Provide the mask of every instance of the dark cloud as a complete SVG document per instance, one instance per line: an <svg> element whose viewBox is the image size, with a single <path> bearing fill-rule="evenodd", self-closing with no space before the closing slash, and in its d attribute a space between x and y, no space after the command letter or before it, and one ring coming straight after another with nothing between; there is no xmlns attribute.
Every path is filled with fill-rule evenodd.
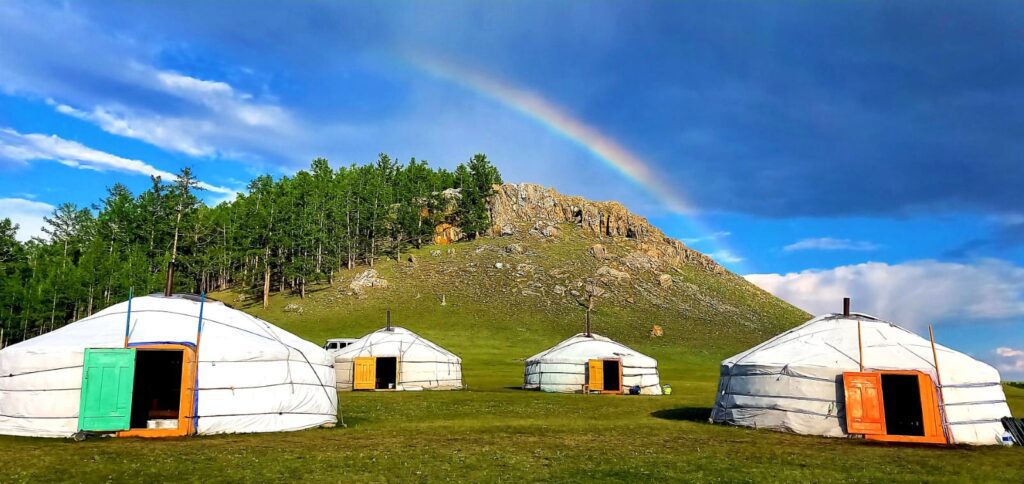
<svg viewBox="0 0 1024 484"><path fill-rule="evenodd" d="M945 257L953 259L960 259L978 256L994 252L1003 252L1016 249L1024 246L1024 216L1014 215L998 221L997 229L989 236L972 239L945 253Z"/></svg>
<svg viewBox="0 0 1024 484"><path fill-rule="evenodd" d="M184 74L199 65L204 73L259 96L264 88L295 114L324 126L380 122L401 125L420 83L440 83L399 60L408 50L448 58L548 98L657 165L701 209L772 217L869 215L892 216L953 211L1014 212L1024 205L1024 169L1019 142L1024 136L1024 36L1024 5L1013 2L812 2L724 4L716 2L645 3L453 2L435 3L344 4L307 2L282 8L278 2L116 2L70 7L54 4L58 11L84 14L88 28L113 31L99 45L82 44L82 49L114 50ZM58 64L33 62L63 48L46 40L14 42L23 19L6 26L9 64L18 68L8 76L30 71L24 82L46 81L54 91L101 99L113 92L151 106L153 95L115 87L117 63L105 56L73 51L56 56ZM480 127L451 124L450 136L488 152ZM312 133L300 141L332 152L331 135ZM415 139L415 135L395 133L397 139ZM438 115L457 120L455 112Z"/></svg>

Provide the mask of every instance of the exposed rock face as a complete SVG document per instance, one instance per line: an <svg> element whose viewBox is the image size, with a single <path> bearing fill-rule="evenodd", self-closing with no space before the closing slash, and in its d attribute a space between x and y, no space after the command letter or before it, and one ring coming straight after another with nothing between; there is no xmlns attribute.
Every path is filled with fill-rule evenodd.
<svg viewBox="0 0 1024 484"><path fill-rule="evenodd" d="M580 197L563 195L540 185L523 183L496 185L494 194L488 203L492 226L488 234L494 236L501 235L510 226L533 224L534 229L540 235L549 237L558 235L557 229L544 235L544 229L560 223L572 223L593 234L602 237L622 237L639 241L638 248L641 254L661 265L675 265L683 263L699 266L710 272L723 273L727 271L709 257L685 246L682 242L668 237L644 218L631 213L619 202L595 202ZM639 269L655 269L644 260L635 256L631 262Z"/></svg>
<svg viewBox="0 0 1024 484"><path fill-rule="evenodd" d="M464 235L459 228L446 223L435 226L434 243L440 245L446 245L462 239Z"/></svg>
<svg viewBox="0 0 1024 484"><path fill-rule="evenodd" d="M614 269L607 266L602 266L596 271L596 275L603 279L618 281L631 278L630 274L625 272Z"/></svg>
<svg viewBox="0 0 1024 484"><path fill-rule="evenodd" d="M356 294L361 293L366 288L375 287L384 288L388 287L388 282L384 279L379 277L379 275L377 271L373 269L367 269L355 277L352 281L349 286Z"/></svg>

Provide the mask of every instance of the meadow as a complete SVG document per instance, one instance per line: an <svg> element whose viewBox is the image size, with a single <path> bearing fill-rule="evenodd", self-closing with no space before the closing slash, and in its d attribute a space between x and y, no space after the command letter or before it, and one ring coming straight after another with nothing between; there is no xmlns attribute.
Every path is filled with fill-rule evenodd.
<svg viewBox="0 0 1024 484"><path fill-rule="evenodd" d="M589 481L593 480L854 481L919 481L942 482L983 481L1019 482L1024 479L1024 451L1020 448L935 447L879 444L861 440L819 438L709 424L707 420L715 393L717 361L692 357L662 348L638 346L659 359L663 381L673 386L673 395L657 397L542 394L520 390L522 368L520 358L541 347L515 347L496 340L491 344L452 341L448 346L462 353L468 390L451 392L342 393L340 415L346 426L278 434L207 436L168 440L94 439L79 443L63 440L0 437L0 481L254 481L316 480L325 481ZM1024 389L1005 388L1014 414L1024 416Z"/></svg>

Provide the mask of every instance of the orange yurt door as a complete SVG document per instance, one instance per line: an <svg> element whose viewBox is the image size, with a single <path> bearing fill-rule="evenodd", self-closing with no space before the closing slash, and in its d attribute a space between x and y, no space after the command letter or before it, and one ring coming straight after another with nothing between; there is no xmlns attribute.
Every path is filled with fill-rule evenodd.
<svg viewBox="0 0 1024 484"><path fill-rule="evenodd" d="M881 375L876 373L844 372L843 377L845 396L845 405L847 424L847 433L868 435L879 434L884 434L886 431L884 411L881 388Z"/></svg>

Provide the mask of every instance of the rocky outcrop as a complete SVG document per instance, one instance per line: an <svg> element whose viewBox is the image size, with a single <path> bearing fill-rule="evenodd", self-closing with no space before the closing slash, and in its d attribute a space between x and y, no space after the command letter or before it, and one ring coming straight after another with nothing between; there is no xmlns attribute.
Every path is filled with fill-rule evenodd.
<svg viewBox="0 0 1024 484"><path fill-rule="evenodd" d="M349 285L350 289L357 294L362 292L366 288L388 288L388 281L380 277L377 271L373 269L368 269L354 277L352 281Z"/></svg>
<svg viewBox="0 0 1024 484"><path fill-rule="evenodd" d="M461 240L464 235L459 228L447 223L442 223L435 227L434 243L440 245L446 245Z"/></svg>
<svg viewBox="0 0 1024 484"><path fill-rule="evenodd" d="M727 271L709 257L687 247L681 242L666 236L643 217L633 214L618 202L595 202L576 196L563 195L550 188L534 184L523 183L496 185L494 194L489 201L489 213L492 226L488 235L497 236L514 232L513 226L532 225L531 233L547 237L558 236L558 229L543 231L556 224L571 223L592 234L601 237L622 237L637 240L639 252L627 261L637 269L653 269L659 265L692 264L714 273L723 273ZM656 264L650 264L648 259L654 260Z"/></svg>

